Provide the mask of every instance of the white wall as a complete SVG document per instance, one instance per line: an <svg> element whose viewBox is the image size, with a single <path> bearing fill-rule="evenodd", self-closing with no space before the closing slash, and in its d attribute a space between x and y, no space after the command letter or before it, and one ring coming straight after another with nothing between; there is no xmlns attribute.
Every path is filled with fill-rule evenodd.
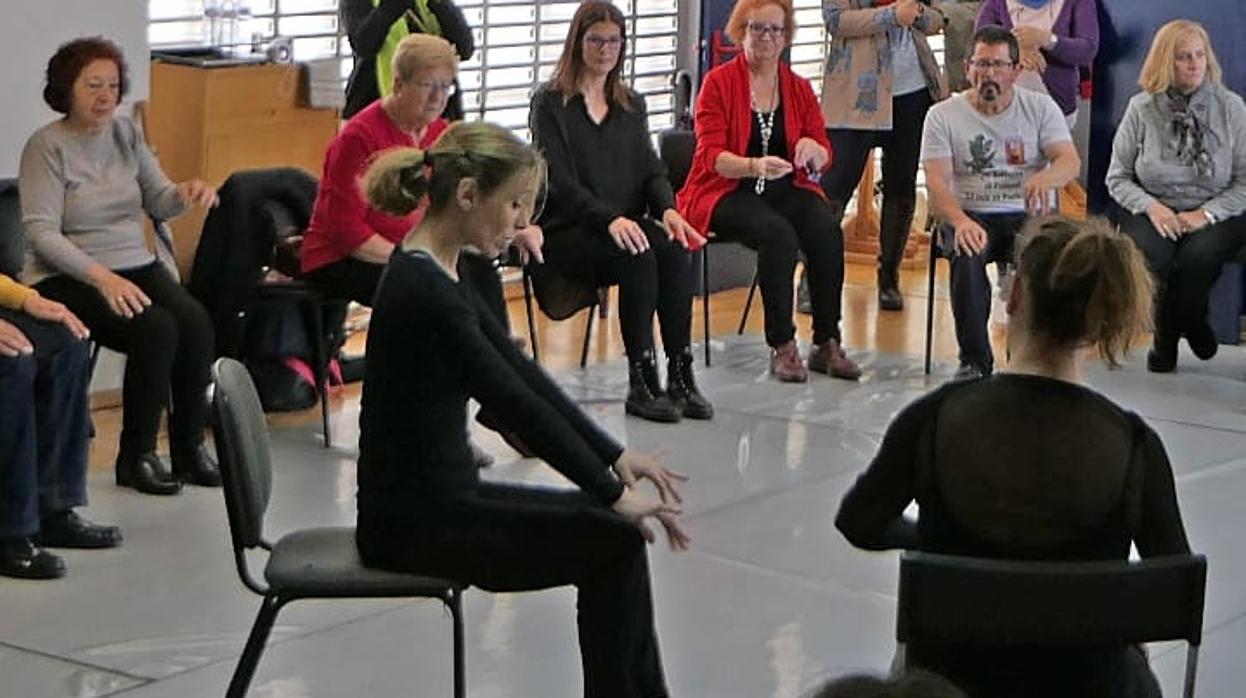
<svg viewBox="0 0 1246 698"><path fill-rule="evenodd" d="M131 87L127 102L146 99L149 91L149 51L147 39L148 0L4 0L0 6L0 111L3 115L0 131L0 177L16 177L21 149L33 130L57 117L44 103L41 96L47 61L62 42L81 36L101 35L118 43L125 53L130 70Z"/></svg>

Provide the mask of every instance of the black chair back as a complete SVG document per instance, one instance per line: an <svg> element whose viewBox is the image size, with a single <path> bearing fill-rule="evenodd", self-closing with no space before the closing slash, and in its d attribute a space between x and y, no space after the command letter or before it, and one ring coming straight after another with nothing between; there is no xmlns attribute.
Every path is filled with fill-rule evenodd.
<svg viewBox="0 0 1246 698"><path fill-rule="evenodd" d="M1186 677L1187 695L1191 694L1202 633L1207 561L1202 555L1182 555L1136 561L1042 562L978 559L908 551L901 555L896 635L898 643L921 642L1007 646L1023 645L1086 646L1120 645L1167 640L1184 640L1190 644Z"/></svg>
<svg viewBox="0 0 1246 698"><path fill-rule="evenodd" d="M696 145L695 132L689 129L676 127L662 131L658 136L658 146L660 158L667 168L668 177L673 189L677 192L683 187L690 170Z"/></svg>
<svg viewBox="0 0 1246 698"><path fill-rule="evenodd" d="M25 237L22 228L18 183L16 179L0 179L0 273L14 278L23 266L26 247Z"/></svg>
<svg viewBox="0 0 1246 698"><path fill-rule="evenodd" d="M270 501L272 489L272 465L267 425L258 395L246 367L234 359L220 358L212 366L211 418L232 540L244 580L250 577L245 567L245 550L256 547L269 547L263 537L263 519Z"/></svg>

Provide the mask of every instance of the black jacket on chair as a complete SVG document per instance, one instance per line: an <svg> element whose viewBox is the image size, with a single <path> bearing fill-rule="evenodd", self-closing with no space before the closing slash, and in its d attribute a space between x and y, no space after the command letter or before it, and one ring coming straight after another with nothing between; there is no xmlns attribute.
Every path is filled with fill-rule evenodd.
<svg viewBox="0 0 1246 698"><path fill-rule="evenodd" d="M295 168L273 168L241 171L231 175L219 190L220 204L208 213L197 249L188 286L190 291L204 306L212 317L217 340L217 355L237 355L238 327L237 316L266 269L273 264L275 244L279 236L291 231L280 229L293 225L299 232L307 227L316 195L317 179L304 170ZM273 211L278 206L289 214L289 223L281 223Z"/></svg>

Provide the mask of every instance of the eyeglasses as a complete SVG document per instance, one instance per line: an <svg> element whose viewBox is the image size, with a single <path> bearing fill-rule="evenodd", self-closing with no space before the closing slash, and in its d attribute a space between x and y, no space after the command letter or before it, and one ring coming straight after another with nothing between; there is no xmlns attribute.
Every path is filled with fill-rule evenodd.
<svg viewBox="0 0 1246 698"><path fill-rule="evenodd" d="M780 38L784 36L786 32L786 27L782 25L759 23L750 23L746 26L748 33L757 37L772 36L776 38Z"/></svg>
<svg viewBox="0 0 1246 698"><path fill-rule="evenodd" d="M608 48L612 50L618 50L622 44L622 40L621 36L615 36L605 37L593 34L589 34L584 37L584 41L589 47L599 51L604 48Z"/></svg>
<svg viewBox="0 0 1246 698"><path fill-rule="evenodd" d="M965 62L970 66L982 71L1010 69L1016 65L1013 61L995 59L970 59Z"/></svg>
<svg viewBox="0 0 1246 698"><path fill-rule="evenodd" d="M442 82L436 81L427 80L423 81L416 81L409 83L423 92L431 94L436 93L440 93L447 97L453 96L457 91L457 85L452 81Z"/></svg>

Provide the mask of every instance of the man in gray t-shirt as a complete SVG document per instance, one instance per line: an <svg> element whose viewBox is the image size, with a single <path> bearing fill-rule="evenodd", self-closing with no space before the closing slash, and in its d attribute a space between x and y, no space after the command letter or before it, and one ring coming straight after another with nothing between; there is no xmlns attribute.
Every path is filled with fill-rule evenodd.
<svg viewBox="0 0 1246 698"><path fill-rule="evenodd" d="M959 379L987 375L993 370L993 356L987 331L991 291L984 267L990 261L1010 261L1013 239L1029 213L1056 212L1056 192L1079 174L1080 162L1062 113L1049 96L1014 87L1019 71L1019 47L1014 36L1002 27L986 26L974 33L973 51L965 66L971 88L931 108L924 124L922 156L932 210L942 220L941 249L951 260L950 291L960 353Z"/></svg>

